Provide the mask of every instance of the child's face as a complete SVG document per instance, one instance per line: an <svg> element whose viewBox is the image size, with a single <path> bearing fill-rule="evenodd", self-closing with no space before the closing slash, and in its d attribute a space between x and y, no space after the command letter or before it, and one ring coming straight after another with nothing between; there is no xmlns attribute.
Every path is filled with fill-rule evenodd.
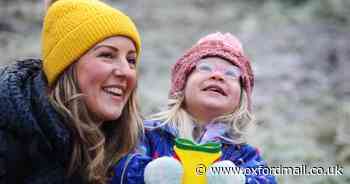
<svg viewBox="0 0 350 184"><path fill-rule="evenodd" d="M211 58L206 58L199 61L194 70L188 77L185 88L185 108L193 117L202 122L206 123L215 118L222 115L233 112L238 107L240 99L241 88L239 80L240 74L240 69L231 63L219 57L209 57Z"/></svg>

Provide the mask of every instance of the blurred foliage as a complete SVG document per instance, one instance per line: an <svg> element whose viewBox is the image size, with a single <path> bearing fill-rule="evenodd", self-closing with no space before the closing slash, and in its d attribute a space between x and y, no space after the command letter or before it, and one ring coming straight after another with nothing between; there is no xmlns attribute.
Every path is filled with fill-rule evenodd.
<svg viewBox="0 0 350 184"><path fill-rule="evenodd" d="M299 6L303 5L311 0L278 0L281 1L283 3L285 3L291 6Z"/></svg>
<svg viewBox="0 0 350 184"><path fill-rule="evenodd" d="M319 7L316 8L315 14L321 18L331 21L336 21L332 23L334 23L340 25L338 26L344 25L348 25L350 22L350 1L346 0L332 0L334 1L326 0L321 0L318 2Z"/></svg>
<svg viewBox="0 0 350 184"><path fill-rule="evenodd" d="M256 4L261 4L265 3L269 1L272 1L284 4L289 7L295 7L303 5L309 2L311 0L251 0L247 2L252 2Z"/></svg>

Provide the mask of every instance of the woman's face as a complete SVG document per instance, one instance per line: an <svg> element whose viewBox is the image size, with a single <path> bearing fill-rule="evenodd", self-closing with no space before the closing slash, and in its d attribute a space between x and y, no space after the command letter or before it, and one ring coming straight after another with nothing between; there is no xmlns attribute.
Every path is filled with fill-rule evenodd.
<svg viewBox="0 0 350 184"><path fill-rule="evenodd" d="M92 48L78 60L76 70L79 87L84 96L84 100L90 112L93 113L93 117L99 122L114 120L119 118L123 109L136 85L136 61L137 55L135 45L129 38L121 36L114 36L116 37L111 37L97 44Z"/></svg>
<svg viewBox="0 0 350 184"><path fill-rule="evenodd" d="M231 63L219 57L209 57L199 61L192 73L188 77L185 88L185 108L192 116L201 122L206 123L217 117L234 111L239 105L241 89L239 80L240 72L239 68L235 66Z"/></svg>

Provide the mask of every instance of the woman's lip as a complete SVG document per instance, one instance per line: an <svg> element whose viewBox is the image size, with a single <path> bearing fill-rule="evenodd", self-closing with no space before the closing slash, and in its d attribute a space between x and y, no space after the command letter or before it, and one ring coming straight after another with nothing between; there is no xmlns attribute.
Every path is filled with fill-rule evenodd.
<svg viewBox="0 0 350 184"><path fill-rule="evenodd" d="M127 87L127 85L113 84L115 85L106 85L102 86L102 89L109 88L118 88L122 90L123 91L125 91Z"/></svg>
<svg viewBox="0 0 350 184"><path fill-rule="evenodd" d="M114 101L118 101L119 102L123 100L124 98L124 96L122 95L120 96L111 94L104 90L102 90L104 94L108 96L108 97L113 99Z"/></svg>
<svg viewBox="0 0 350 184"><path fill-rule="evenodd" d="M123 97L119 96L111 96L112 99L119 102L123 101Z"/></svg>

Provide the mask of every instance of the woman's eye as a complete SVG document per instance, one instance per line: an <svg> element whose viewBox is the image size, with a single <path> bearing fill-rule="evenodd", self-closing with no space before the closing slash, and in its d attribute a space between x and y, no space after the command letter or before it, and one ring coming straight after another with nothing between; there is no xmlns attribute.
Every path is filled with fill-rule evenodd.
<svg viewBox="0 0 350 184"><path fill-rule="evenodd" d="M132 58L133 59L128 59L128 63L133 66L136 66L136 59Z"/></svg>
<svg viewBox="0 0 350 184"><path fill-rule="evenodd" d="M113 54L109 52L103 52L97 55L99 56L97 57L108 58L110 59L113 58Z"/></svg>

